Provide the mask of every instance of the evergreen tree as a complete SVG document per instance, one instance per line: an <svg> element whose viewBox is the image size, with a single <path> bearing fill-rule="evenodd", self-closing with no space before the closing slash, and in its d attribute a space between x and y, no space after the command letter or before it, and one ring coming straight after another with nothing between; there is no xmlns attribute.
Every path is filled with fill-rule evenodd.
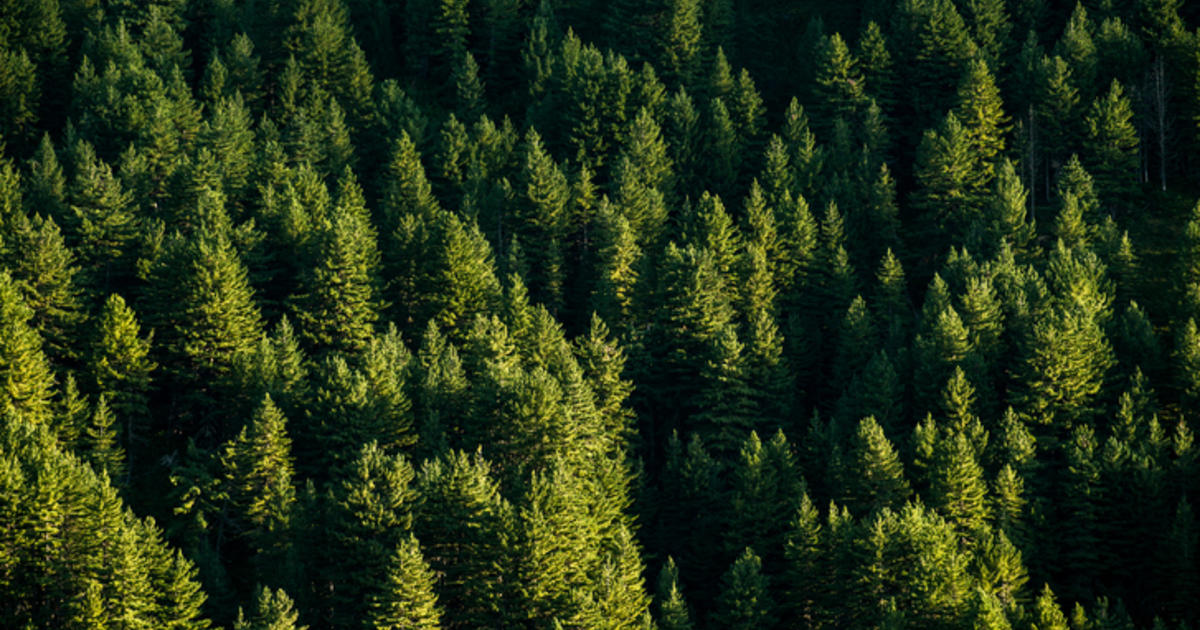
<svg viewBox="0 0 1200 630"><path fill-rule="evenodd" d="M69 189L69 207L71 214L69 229L75 249L79 254L81 267L85 274L88 287L103 291L110 287L119 286L128 279L128 261L129 249L137 229L137 221L131 195L114 175L111 168L97 156L90 144L81 142L71 150L75 158L75 174Z"/></svg>
<svg viewBox="0 0 1200 630"><path fill-rule="evenodd" d="M106 301L99 315L88 365L97 392L107 397L115 414L123 428L123 442L130 451L147 438L150 418L149 397L152 372L158 367L149 357L152 340L152 334L142 337L136 315L119 294L113 293Z"/></svg>
<svg viewBox="0 0 1200 630"><path fill-rule="evenodd" d="M293 601L281 588L274 591L261 586L256 590L253 610L247 619L240 608L233 626L234 630L306 630L308 626L298 625L298 614L293 608Z"/></svg>
<svg viewBox="0 0 1200 630"><path fill-rule="evenodd" d="M54 220L38 216L28 219L23 214L12 217L10 229L11 239L7 244L9 251L4 262L20 285L26 304L34 311L31 323L43 338L48 357L57 365L70 365L77 357L73 342L84 316L79 291L75 281L77 274L73 255Z"/></svg>
<svg viewBox="0 0 1200 630"><path fill-rule="evenodd" d="M852 438L844 467L842 484L845 489L847 504L858 514L871 515L885 508L897 509L907 500L912 491L903 473L903 467L895 450L875 419L869 416L860 420L856 433Z"/></svg>
<svg viewBox="0 0 1200 630"><path fill-rule="evenodd" d="M701 61L701 15L702 9L700 0L673 0L668 4L669 18L668 27L662 41L659 65L663 70L665 80L690 88L695 85Z"/></svg>
<svg viewBox="0 0 1200 630"><path fill-rule="evenodd" d="M761 572L761 562L752 549L746 548L722 578L722 591L716 602L712 621L720 627L741 630L748 630L752 628L770 628L775 622L774 604L768 589L768 580Z"/></svg>
<svg viewBox="0 0 1200 630"><path fill-rule="evenodd" d="M500 495L498 485L491 478L490 466L482 456L453 451L439 459L426 462L417 479L418 504L415 509L414 532L422 542L422 548L436 578L435 588L443 611L442 624L448 628L504 628L508 613L509 560L515 532L513 507Z"/></svg>
<svg viewBox="0 0 1200 630"><path fill-rule="evenodd" d="M1084 161L1095 178L1102 197L1120 204L1128 204L1136 186L1139 158L1137 133L1132 123L1133 111L1121 85L1114 80L1107 94L1097 99L1093 104L1085 118L1086 136L1083 148Z"/></svg>
<svg viewBox="0 0 1200 630"><path fill-rule="evenodd" d="M101 395L97 401L86 434L88 444L87 459L96 471L105 475L120 487L128 485L126 474L125 452L119 442L119 429L115 426L116 421L110 409L105 396Z"/></svg>
<svg viewBox="0 0 1200 630"><path fill-rule="evenodd" d="M278 584L291 584L295 581L296 559L291 548L295 498L293 465L290 439L286 431L286 419L267 394L246 427L241 429L237 436L225 445L220 454L225 484L231 507L243 528L241 534L255 554L256 575L260 580Z"/></svg>
<svg viewBox="0 0 1200 630"><path fill-rule="evenodd" d="M361 199L361 193L348 170L341 184L341 193L328 221L315 237L313 266L300 282L300 295L295 296L296 318L302 338L315 350L360 351L370 340L380 310L378 270L380 257L370 223Z"/></svg>
<svg viewBox="0 0 1200 630"><path fill-rule="evenodd" d="M693 627L688 610L688 606L682 594L678 571L673 559L669 555L659 574L657 590L658 618L659 626L665 630L689 630Z"/></svg>
<svg viewBox="0 0 1200 630"><path fill-rule="evenodd" d="M51 401L54 379L43 351L41 337L29 324L33 314L20 295L16 283L7 271L0 271L0 374L5 385L0 392L0 407L31 423L49 422L51 415Z"/></svg>
<svg viewBox="0 0 1200 630"><path fill-rule="evenodd" d="M389 560L387 576L387 590L373 598L369 627L378 629L435 630L440 627L439 621L440 615L434 590L434 575L423 558L417 540L410 535L408 539L401 542Z"/></svg>

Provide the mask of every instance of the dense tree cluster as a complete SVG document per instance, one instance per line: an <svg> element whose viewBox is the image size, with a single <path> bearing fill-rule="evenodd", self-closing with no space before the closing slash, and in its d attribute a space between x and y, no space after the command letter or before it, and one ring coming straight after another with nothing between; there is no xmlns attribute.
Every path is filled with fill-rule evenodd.
<svg viewBox="0 0 1200 630"><path fill-rule="evenodd" d="M961 628L1033 630L1184 629L1200 625L1200 451L1193 429L1200 417L1200 7L1177 0L908 0L899 1L602 0L0 0L0 628L752 629Z"/></svg>

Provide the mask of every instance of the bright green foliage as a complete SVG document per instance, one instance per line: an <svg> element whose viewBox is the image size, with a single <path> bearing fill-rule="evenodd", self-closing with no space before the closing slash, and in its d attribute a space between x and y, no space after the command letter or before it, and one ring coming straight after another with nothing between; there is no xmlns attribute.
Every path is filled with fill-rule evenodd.
<svg viewBox="0 0 1200 630"><path fill-rule="evenodd" d="M331 498L329 525L320 535L325 538L322 548L314 550L322 559L318 583L327 583L334 624L343 627L368 627L369 613L376 598L387 596L390 586L386 578L394 555L409 537L415 493L410 485L415 473L405 458L387 454L378 444L370 443L362 447L356 460L347 464L334 486Z"/></svg>
<svg viewBox="0 0 1200 630"><path fill-rule="evenodd" d="M957 97L958 102L954 112L958 120L964 127L975 158L980 164L981 176L987 184L992 179L994 162L1004 153L1008 119L1003 110L999 91L988 65L981 60L973 60L969 65L962 81L959 85Z"/></svg>
<svg viewBox="0 0 1200 630"><path fill-rule="evenodd" d="M102 290L122 281L127 275L126 257L137 227L132 198L113 174L112 169L98 157L89 144L82 143L72 149L75 159L75 175L69 188L71 220L68 227L89 286Z"/></svg>
<svg viewBox="0 0 1200 630"><path fill-rule="evenodd" d="M1089 90L1094 83L1097 71L1096 47L1093 38L1094 27L1083 4L1078 2L1066 24L1062 35L1054 49L1055 54L1062 57L1071 67L1079 85L1085 90Z"/></svg>
<svg viewBox="0 0 1200 630"><path fill-rule="evenodd" d="M1025 408L1035 422L1042 424L1073 422L1090 418L1094 411L1095 398L1100 393L1106 374L1113 362L1112 349L1096 319L1076 310L1057 309L1035 323L1024 349L1024 359L1020 367L1019 388L1014 391L1013 400Z"/></svg>
<svg viewBox="0 0 1200 630"><path fill-rule="evenodd" d="M293 577L287 573L295 569L290 547L295 498L291 441L286 431L286 420L268 394L245 427L221 449L220 459L223 470L223 481L231 512L236 515L242 535L255 555L258 579L275 583L286 583Z"/></svg>
<svg viewBox="0 0 1200 630"><path fill-rule="evenodd" d="M314 390L305 410L309 417L302 431L297 432L298 459L303 471L324 470L325 465L346 463L358 457L360 449L366 444L376 441L383 452L392 453L411 446L415 440L410 400L405 387L411 355L402 342L396 329L392 327L386 333L373 338L353 363L340 355L332 355L324 361L314 379Z"/></svg>
<svg viewBox="0 0 1200 630"><path fill-rule="evenodd" d="M292 54L303 73L304 78L327 94L336 96L354 124L359 125L369 116L370 96L373 80L363 52L351 35L345 5L337 0L303 0L296 5L292 23L284 37L285 48Z"/></svg>
<svg viewBox="0 0 1200 630"><path fill-rule="evenodd" d="M658 625L664 630L692 630L693 626L689 615L687 603L683 596L679 580L679 571L673 559L669 555L659 574L657 586Z"/></svg>
<svg viewBox="0 0 1200 630"><path fill-rule="evenodd" d="M1069 630L1067 620L1057 602L1048 584L1045 584L1043 589L1037 598L1033 608L1033 623L1037 630Z"/></svg>
<svg viewBox="0 0 1200 630"><path fill-rule="evenodd" d="M1086 137L1083 146L1084 162L1096 180L1098 192L1109 203L1127 204L1135 189L1137 168L1139 162L1138 145L1138 135L1132 123L1133 115L1132 106L1121 85L1114 80L1107 94L1097 99L1093 104L1085 117Z"/></svg>
<svg viewBox="0 0 1200 630"><path fill-rule="evenodd" d="M987 501L987 487L973 447L967 434L960 431L945 434L935 445L930 470L930 489L928 498L931 506L940 512L954 528L961 540L972 546L983 536L989 516Z"/></svg>
<svg viewBox="0 0 1200 630"><path fill-rule="evenodd" d="M469 52L465 52L455 61L453 74L455 102L455 112L465 120L476 120L484 114L486 101L484 84L479 75L479 67L473 55Z"/></svg>
<svg viewBox="0 0 1200 630"><path fill-rule="evenodd" d="M596 217L597 241L596 287L592 296L591 303L596 313L618 331L627 331L633 319L635 298L639 275L641 252L629 221L622 215L615 212L612 205L602 200Z"/></svg>
<svg viewBox="0 0 1200 630"><path fill-rule="evenodd" d="M768 589L768 580L761 572L761 561L751 548L746 548L722 578L722 591L716 602L712 621L720 627L735 630L747 630L772 627L776 619L773 602Z"/></svg>
<svg viewBox="0 0 1200 630"><path fill-rule="evenodd" d="M450 628L500 628L505 626L506 592L513 587L508 582L511 547L515 533L513 507L500 495L498 485L491 479L490 466L481 456L452 451L440 459L425 462L417 479L418 503L415 510L414 531L421 541L422 549L437 579L435 587L443 612L443 626Z"/></svg>
<svg viewBox="0 0 1200 630"><path fill-rule="evenodd" d="M153 522L138 520L123 503L105 476L96 474L91 467L55 448L48 433L5 411L3 427L3 464L0 468L0 493L8 527L1 537L3 574L0 590L6 624L22 627L151 627L201 629L209 625L198 613L205 598L196 582L191 562L168 549Z"/></svg>
<svg viewBox="0 0 1200 630"><path fill-rule="evenodd" d="M1200 334L1194 319L1189 319L1177 336L1174 355L1175 372L1177 384L1185 400L1191 401L1200 400Z"/></svg>
<svg viewBox="0 0 1200 630"><path fill-rule="evenodd" d="M360 351L372 337L374 325L380 313L378 273L380 258L368 215L362 205L361 191L348 172L342 182L338 200L326 222L313 237L313 266L300 281L300 294L294 297L296 320L302 337L314 350Z"/></svg>
<svg viewBox="0 0 1200 630"><path fill-rule="evenodd" d="M87 460L98 473L102 473L119 486L125 486L128 482L126 475L125 452L121 447L119 441L119 428L107 402L107 398L103 394L97 400L90 423L86 431Z"/></svg>
<svg viewBox="0 0 1200 630"><path fill-rule="evenodd" d="M19 282L27 305L33 310L32 324L43 338L48 357L57 364L64 364L74 358L73 340L84 317L79 292L75 282L77 271L73 254L67 247L62 234L52 218L38 216L28 219L23 215L11 217L11 225L7 228L12 239L7 239L7 256L3 253L4 247L0 246L0 261L9 268L15 280Z"/></svg>
<svg viewBox="0 0 1200 630"><path fill-rule="evenodd" d="M528 248L524 250L530 272L528 283L534 299L545 304L553 313L562 307L564 275L564 238L567 225L567 205L570 199L570 191L566 177L553 159L546 152L539 135L533 130L526 135L524 167L519 184L519 201L513 215L513 229L520 241Z"/></svg>
<svg viewBox="0 0 1200 630"><path fill-rule="evenodd" d="M904 475L903 466L895 450L874 417L869 416L860 420L856 433L852 436L843 469L845 500L854 513L866 516L872 515L885 508L899 509L911 494L911 489Z"/></svg>
<svg viewBox="0 0 1200 630"><path fill-rule="evenodd" d="M1004 532L1000 531L993 536L984 535L980 541L976 560L981 584L1006 612L1012 613L1018 610L1028 602L1024 587L1029 578L1022 562L1022 553L1012 543Z"/></svg>
<svg viewBox="0 0 1200 630"><path fill-rule="evenodd" d="M771 573L777 572L782 564L781 552L786 533L786 524L798 506L798 498L804 491L797 462L791 452L791 447L783 433L779 431L765 446L755 433L751 433L742 446L739 462L732 472L730 487L729 516L725 533L725 546L730 556L747 547L762 549L763 563Z"/></svg>
<svg viewBox="0 0 1200 630"><path fill-rule="evenodd" d="M420 548L415 538L411 536L402 541L389 560L385 590L373 599L369 627L381 630L438 630L441 613L437 606L437 597L434 591L434 575L422 556Z"/></svg>
<svg viewBox="0 0 1200 630"><path fill-rule="evenodd" d="M113 410L123 427L125 446L132 450L137 442L145 439L150 413L148 397L152 372L158 367L149 357L152 335L142 336L136 315L119 294L112 294L105 303L98 317L93 344L88 359L88 367L97 392L107 397Z"/></svg>
<svg viewBox="0 0 1200 630"><path fill-rule="evenodd" d="M848 120L853 119L858 111L866 106L868 85L858 67L859 62L850 51L840 35L835 33L822 39L817 49L815 62L817 66L816 76L815 103L820 104L820 115L826 129L831 128L833 120L839 117Z"/></svg>
<svg viewBox="0 0 1200 630"><path fill-rule="evenodd" d="M959 538L952 526L935 513L917 504L909 503L898 511L884 510L865 525L866 530L862 538L855 540L859 552L872 559L852 569L868 599L861 602L868 620L878 620L885 611L882 605L892 597L898 609L910 612L910 622L930 627L952 626L954 621L964 609L970 596L970 582L967 576L969 556L960 550Z"/></svg>
<svg viewBox="0 0 1200 630"><path fill-rule="evenodd" d="M183 316L176 321L167 343L177 362L170 366L176 379L194 389L188 395L199 395L220 385L209 380L213 377L224 378L230 371L236 354L253 346L262 333L260 312L253 298L253 291L238 252L227 236L219 233L215 235L201 235L184 245L183 267L165 271L183 274L182 278L172 279L163 278L163 282L179 282L169 287L160 287L178 296L176 304Z"/></svg>
<svg viewBox="0 0 1200 630"><path fill-rule="evenodd" d="M50 421L51 409L51 398L54 379L43 351L41 338L30 324L33 313L20 296L17 284L7 271L0 271L0 384L0 408L31 423L42 423Z"/></svg>
<svg viewBox="0 0 1200 630"><path fill-rule="evenodd" d="M990 183L991 166L984 166L972 136L973 130L963 125L954 113L949 113L937 130L927 130L918 149L915 174L919 187L914 204L922 213L931 237L935 235L933 229L950 236L953 242L959 242L980 219L980 209L983 203L983 196ZM941 251L930 251L932 255L941 256Z"/></svg>
<svg viewBox="0 0 1200 630"><path fill-rule="evenodd" d="M242 612L241 608L233 626L233 630L307 630L307 626L298 625L298 614L293 608L293 601L281 588L274 591L268 588L259 586L255 594L254 606L248 618Z"/></svg>

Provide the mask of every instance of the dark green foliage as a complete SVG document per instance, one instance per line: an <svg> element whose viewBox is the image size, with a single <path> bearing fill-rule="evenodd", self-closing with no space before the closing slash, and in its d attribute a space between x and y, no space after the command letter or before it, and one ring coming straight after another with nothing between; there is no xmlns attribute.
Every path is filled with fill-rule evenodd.
<svg viewBox="0 0 1200 630"><path fill-rule="evenodd" d="M724 628L743 630L772 627L775 621L774 604L769 594L768 581L761 573L761 561L751 548L746 548L722 578L722 591L716 602L713 622Z"/></svg>
<svg viewBox="0 0 1200 630"><path fill-rule="evenodd" d="M644 630L648 627L1118 629L1195 626L1197 454L1193 431L1200 388L1200 209L1195 209L1199 12L1180 0L872 0L844 3L707 0L256 0L0 0L0 605L2 628L204 628L212 621L233 628L415 627ZM653 601L645 578L662 570Z"/></svg>

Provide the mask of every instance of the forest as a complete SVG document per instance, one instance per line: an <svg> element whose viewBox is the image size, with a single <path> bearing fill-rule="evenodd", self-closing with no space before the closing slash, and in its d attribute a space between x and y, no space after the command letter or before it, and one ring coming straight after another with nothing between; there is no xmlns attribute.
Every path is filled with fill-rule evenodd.
<svg viewBox="0 0 1200 630"><path fill-rule="evenodd" d="M1180 0L4 0L0 0L0 627L65 629L994 630L1183 630L1200 627L1200 39L1200 3Z"/></svg>

